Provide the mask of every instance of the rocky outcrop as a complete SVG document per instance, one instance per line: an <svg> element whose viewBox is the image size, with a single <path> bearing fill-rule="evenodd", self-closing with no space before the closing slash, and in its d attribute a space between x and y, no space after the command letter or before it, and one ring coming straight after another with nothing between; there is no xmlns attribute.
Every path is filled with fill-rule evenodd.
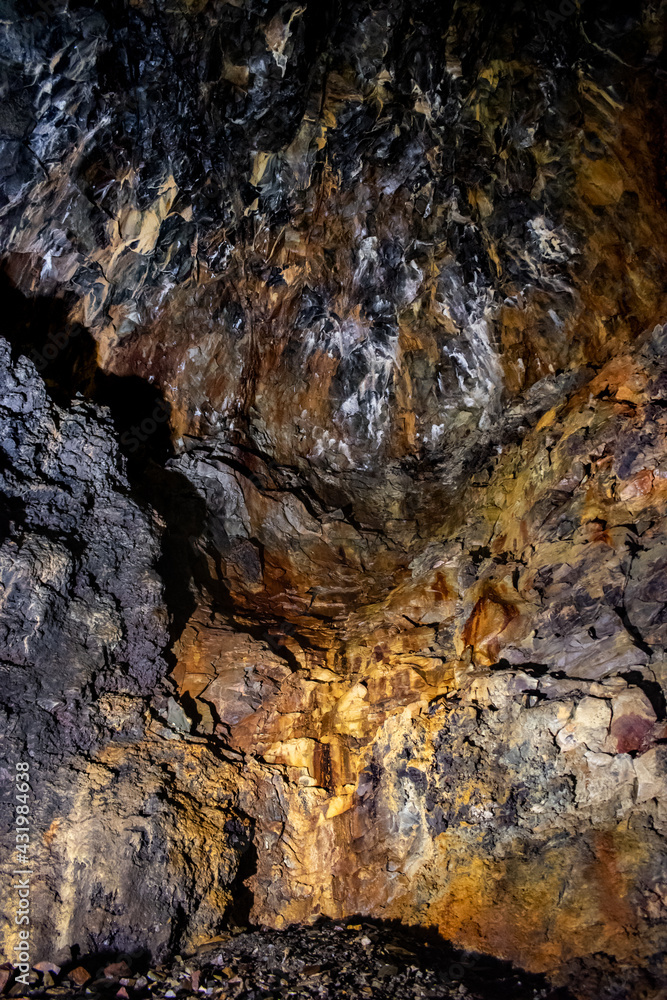
<svg viewBox="0 0 667 1000"><path fill-rule="evenodd" d="M232 884L248 840L247 821L234 809L235 789L227 763L199 741L173 743L171 728L152 719L159 707L167 705L165 652L169 642L162 583L157 573L161 528L157 517L134 500L108 413L80 398L65 410L52 402L32 364L21 357L13 363L6 340L0 343L0 433L3 461L0 485L6 517L0 556L2 607L3 775L5 792L11 794L3 811L3 868L9 889L3 894L3 952L11 957L16 935L16 895L9 888L12 869L31 868L31 909L35 951L32 959L62 958L75 943L90 949L133 948L150 937L159 952L175 942L187 923L192 933L229 909ZM16 851L13 791L15 761L31 763L30 846L25 856Z"/></svg>
<svg viewBox="0 0 667 1000"><path fill-rule="evenodd" d="M64 949L195 949L232 919L272 927L359 915L436 928L457 946L506 958L584 996L658 997L665 981L667 722L665 718L666 392L663 11L647 4L630 12L525 9L517 5L223 3L58 5L23 16L8 3L1 45L5 79L0 230L8 309L2 392L5 517L3 616L7 756L31 753L36 784L35 934L40 956L62 960Z"/></svg>
<svg viewBox="0 0 667 1000"><path fill-rule="evenodd" d="M348 616L336 647L314 650L299 632L284 633L285 662L249 638L211 625L212 610L190 623L177 647L179 685L234 746L270 765L270 778L249 796L276 804L260 822L267 835L254 884L256 917L270 924L360 912L438 926L457 943L509 957L538 971L571 965L596 952L633 965L639 938L658 963L664 937L664 784L666 771L662 603L661 394L666 338L661 326L540 419L519 445L505 449L471 483L461 505L462 523L413 562L411 574L382 601ZM274 790L276 769L285 785Z"/></svg>

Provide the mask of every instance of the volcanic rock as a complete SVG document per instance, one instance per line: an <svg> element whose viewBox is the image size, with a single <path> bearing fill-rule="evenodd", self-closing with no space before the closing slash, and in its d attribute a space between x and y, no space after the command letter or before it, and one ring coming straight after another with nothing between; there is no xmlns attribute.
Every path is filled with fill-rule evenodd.
<svg viewBox="0 0 667 1000"><path fill-rule="evenodd" d="M391 921L436 931L456 948L509 961L580 998L661 997L667 981L667 718L667 361L664 8L651 3L586 5L378 0L301 4L268 0L5 0L0 21L0 258L6 319L0 342L0 774L11 802L16 762L30 762L31 961L71 966L81 956L103 956L105 965L142 953L160 964L246 926L248 948L287 938L300 992L333 989L332 962L370 963L358 995L385 995L400 960L361 931L349 959L307 935L318 920ZM0 935L7 956L16 944L12 893L2 892ZM228 948L233 993L261 991ZM2 855L16 865L14 815L0 816Z"/></svg>

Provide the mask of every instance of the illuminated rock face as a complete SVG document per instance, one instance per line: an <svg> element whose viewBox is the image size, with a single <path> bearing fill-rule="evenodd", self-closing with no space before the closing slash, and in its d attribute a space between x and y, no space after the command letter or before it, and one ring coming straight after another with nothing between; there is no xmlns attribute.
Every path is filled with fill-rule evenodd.
<svg viewBox="0 0 667 1000"><path fill-rule="evenodd" d="M12 353L3 355L5 541L3 625L7 707L39 706L8 717L8 756L30 750L42 769L37 932L45 958L69 947L144 946L161 953L208 939L253 896L249 920L270 926L360 913L438 927L446 938L568 982L583 996L604 996L614 981L638 996L657 996L667 935L666 746L667 389L665 272L663 17L649 8L564 14L513 5L184 3L166 7L138 2L33 14L8 4L0 50L9 90L4 104L0 228Z"/></svg>

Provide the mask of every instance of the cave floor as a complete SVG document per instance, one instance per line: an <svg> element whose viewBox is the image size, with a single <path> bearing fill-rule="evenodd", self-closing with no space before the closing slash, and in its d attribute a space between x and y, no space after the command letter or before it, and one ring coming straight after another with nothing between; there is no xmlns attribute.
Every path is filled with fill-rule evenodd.
<svg viewBox="0 0 667 1000"><path fill-rule="evenodd" d="M294 925L283 930L240 930L206 943L191 957L176 956L168 965L151 967L140 957L109 955L79 959L37 982L28 994L33 997L160 998L207 996L222 1000L277 1000L287 998L344 997L354 1000L365 998L467 998L478 1000L567 1000L572 996L565 988L553 989L542 976L530 975L488 956L458 951L433 933L366 919L355 922L324 921L309 927Z"/></svg>

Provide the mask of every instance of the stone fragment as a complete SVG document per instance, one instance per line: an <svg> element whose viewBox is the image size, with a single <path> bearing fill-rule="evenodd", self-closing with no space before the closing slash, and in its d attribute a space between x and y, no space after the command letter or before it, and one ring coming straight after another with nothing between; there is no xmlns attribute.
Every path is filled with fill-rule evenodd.
<svg viewBox="0 0 667 1000"><path fill-rule="evenodd" d="M167 720L169 725L182 732L187 733L191 733L192 721L185 713L182 707L176 702L174 698L170 696L168 700L168 709Z"/></svg>
<svg viewBox="0 0 667 1000"><path fill-rule="evenodd" d="M312 977L317 976L321 973L323 966L319 965L308 965L303 968L303 975L307 977Z"/></svg>
<svg viewBox="0 0 667 1000"><path fill-rule="evenodd" d="M576 705L572 719L559 730L556 736L557 743L563 751L573 750L582 745L593 751L600 751L604 746L608 733L611 720L611 710L608 701L587 696Z"/></svg>
<svg viewBox="0 0 667 1000"><path fill-rule="evenodd" d="M378 969L378 975L381 977L392 977L396 975L399 970L397 966L390 964L381 964Z"/></svg>
<svg viewBox="0 0 667 1000"><path fill-rule="evenodd" d="M75 968L67 973L68 978L78 986L82 986L92 979L91 974L83 967L80 966Z"/></svg>

